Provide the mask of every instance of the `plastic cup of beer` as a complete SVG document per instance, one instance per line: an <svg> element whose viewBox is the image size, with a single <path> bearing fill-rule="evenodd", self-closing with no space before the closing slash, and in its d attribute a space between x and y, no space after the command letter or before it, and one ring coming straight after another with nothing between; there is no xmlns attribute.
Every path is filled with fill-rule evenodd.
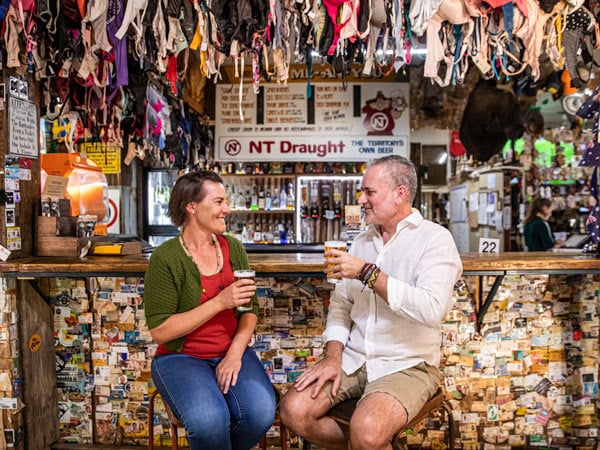
<svg viewBox="0 0 600 450"><path fill-rule="evenodd" d="M234 270L234 277L236 281L240 279L252 279L253 282L255 282L255 271L248 269L241 270ZM250 298L248 302L237 306L238 311L248 311L252 310L252 299Z"/></svg>
<svg viewBox="0 0 600 450"><path fill-rule="evenodd" d="M332 240L324 242L324 251L326 252L333 249L337 250L346 251L347 246L345 241L336 241ZM336 284L340 283L342 280L331 273L327 273L327 280L329 283ZM329 269L334 268L335 264L326 261L326 268Z"/></svg>

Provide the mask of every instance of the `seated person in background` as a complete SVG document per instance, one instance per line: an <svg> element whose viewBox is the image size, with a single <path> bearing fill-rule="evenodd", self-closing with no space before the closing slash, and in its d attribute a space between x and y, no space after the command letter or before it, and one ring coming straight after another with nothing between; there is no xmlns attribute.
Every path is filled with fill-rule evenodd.
<svg viewBox="0 0 600 450"><path fill-rule="evenodd" d="M552 216L553 205L550 199L539 197L535 197L531 203L526 217L524 221L524 235L526 247L528 251L545 251L554 248L562 247L565 241L559 240L555 242L548 220Z"/></svg>
<svg viewBox="0 0 600 450"><path fill-rule="evenodd" d="M336 287L331 298L324 338L326 345L323 357L301 375L282 400L280 410L282 422L296 434L328 450L337 449L369 450L388 449L395 432L417 414L430 397L438 390L440 379L439 369L441 336L440 322L453 305L453 288L462 271L462 263L451 234L445 228L424 219L419 212L411 207L417 188L417 177L413 163L401 156L387 156L373 161L364 175L359 202L364 209L366 222L371 226L354 239L350 251L330 250L324 255L333 268L324 271L344 279ZM361 398L350 422L349 434L326 414L332 406L350 398Z"/></svg>
<svg viewBox="0 0 600 450"><path fill-rule="evenodd" d="M557 152L554 158L554 162L553 167L557 168L561 168L566 166L566 159L565 154L561 151L557 151Z"/></svg>
<svg viewBox="0 0 600 450"><path fill-rule="evenodd" d="M174 225L181 228L181 234L158 247L152 254L145 277L144 301L146 318L152 337L159 345L151 366L152 378L161 396L185 426L191 450L247 450L260 441L274 421L276 403L274 390L256 354L248 346L257 323L256 287L252 279L234 280L233 270L249 268L246 252L238 240L224 235L226 215L230 212L222 179L212 171L185 174L176 181L168 205L168 214ZM253 298L253 309L242 314L235 308L245 303Z"/></svg>

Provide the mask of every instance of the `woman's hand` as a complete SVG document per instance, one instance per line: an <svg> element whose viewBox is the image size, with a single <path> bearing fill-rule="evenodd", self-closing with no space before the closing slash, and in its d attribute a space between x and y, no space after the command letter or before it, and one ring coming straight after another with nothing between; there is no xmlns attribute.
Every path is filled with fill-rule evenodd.
<svg viewBox="0 0 600 450"><path fill-rule="evenodd" d="M217 383L223 394L226 394L231 386L235 386L237 382L239 372L241 368L241 359L230 355L226 355L217 366L216 371L216 377Z"/></svg>
<svg viewBox="0 0 600 450"><path fill-rule="evenodd" d="M348 252L332 249L325 252L325 266L324 271L325 273L334 274L341 278L357 278L361 270L365 263L365 260L351 255ZM327 267L331 264L330 268Z"/></svg>
<svg viewBox="0 0 600 450"><path fill-rule="evenodd" d="M239 279L220 292L215 299L218 299L224 310L234 308L248 302L251 297L256 293L256 285L252 279Z"/></svg>

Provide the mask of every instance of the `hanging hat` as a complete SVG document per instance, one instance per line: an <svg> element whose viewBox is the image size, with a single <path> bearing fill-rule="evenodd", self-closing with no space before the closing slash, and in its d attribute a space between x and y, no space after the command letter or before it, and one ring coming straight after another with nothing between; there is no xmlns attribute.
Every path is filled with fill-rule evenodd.
<svg viewBox="0 0 600 450"><path fill-rule="evenodd" d="M450 139L449 150L452 156L458 157L463 156L466 152L466 150L462 143L460 139L458 130L452 130Z"/></svg>

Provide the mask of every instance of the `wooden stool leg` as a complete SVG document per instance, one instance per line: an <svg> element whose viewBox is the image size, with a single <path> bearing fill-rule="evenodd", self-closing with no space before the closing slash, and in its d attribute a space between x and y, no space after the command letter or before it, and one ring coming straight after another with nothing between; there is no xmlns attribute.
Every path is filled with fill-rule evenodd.
<svg viewBox="0 0 600 450"><path fill-rule="evenodd" d="M178 450L178 438L177 425L172 422L170 424L171 433L172 445L172 450Z"/></svg>
<svg viewBox="0 0 600 450"><path fill-rule="evenodd" d="M287 450L287 429L285 425L280 421L280 445L282 450Z"/></svg>
<svg viewBox="0 0 600 450"><path fill-rule="evenodd" d="M445 413L447 418L448 426L448 450L454 450L454 420L451 408L444 402L441 406Z"/></svg>
<svg viewBox="0 0 600 450"><path fill-rule="evenodd" d="M148 450L154 450L154 426L153 422L154 418L153 419L154 413L154 401L156 394L156 390L149 398L148 421Z"/></svg>
<svg viewBox="0 0 600 450"><path fill-rule="evenodd" d="M280 427L280 446L281 450L287 450L287 430L285 426L280 422L279 421ZM267 448L267 436L265 435L261 440L260 445L260 449L262 450L266 450Z"/></svg>

